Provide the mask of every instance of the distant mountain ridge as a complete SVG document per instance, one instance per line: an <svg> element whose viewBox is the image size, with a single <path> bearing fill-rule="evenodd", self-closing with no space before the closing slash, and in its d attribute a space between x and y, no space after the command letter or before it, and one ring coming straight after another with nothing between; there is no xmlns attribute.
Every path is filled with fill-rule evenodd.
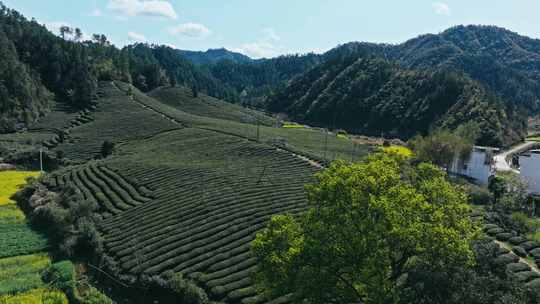
<svg viewBox="0 0 540 304"><path fill-rule="evenodd" d="M494 94L502 98L507 104L525 109L533 113L540 113L540 40L523 36L503 28L492 26L470 25L466 26L460 25L448 29L438 34L425 34L396 45L361 42L352 42L341 45L323 54L289 55L262 60L253 60L237 59L217 61L203 61L202 57L208 57L207 52L202 52L194 57L184 56L192 62L207 67L213 76L225 85L233 87L241 94L258 97L268 94L282 86L291 79L309 70L318 64L339 57L347 56L356 57L376 57L398 62L402 67L410 69L438 69L460 71L478 81ZM220 52L228 52L225 58L234 53L222 49ZM294 60L283 60L283 58L294 58ZM214 58L224 58L219 55Z"/></svg>
<svg viewBox="0 0 540 304"><path fill-rule="evenodd" d="M213 64L224 60L228 60L237 63L245 63L254 61L249 57L243 54L236 52L230 51L224 48L217 49L209 49L206 51L196 51L182 50L178 50L178 53L193 63L197 65L208 64Z"/></svg>
<svg viewBox="0 0 540 304"><path fill-rule="evenodd" d="M500 97L508 104L524 108L535 113L540 112L540 40L523 36L503 28L492 26L469 25L465 26L461 25L450 28L439 34L426 34L397 45L356 42L348 43L331 50L324 55L328 57L338 55L375 56L398 62L404 68L422 69L431 68L462 71Z"/></svg>

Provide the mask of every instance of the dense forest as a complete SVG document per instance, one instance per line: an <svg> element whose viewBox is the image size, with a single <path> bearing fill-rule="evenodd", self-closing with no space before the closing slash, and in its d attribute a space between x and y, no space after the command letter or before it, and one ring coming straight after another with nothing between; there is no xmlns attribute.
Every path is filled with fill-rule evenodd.
<svg viewBox="0 0 540 304"><path fill-rule="evenodd" d="M540 40L532 39L504 29L492 26L458 26L447 30L438 35L425 35L409 41L393 49L390 56L406 67L415 68L435 67L455 69L463 71L483 84L510 104L519 105L536 112L540 111Z"/></svg>
<svg viewBox="0 0 540 304"><path fill-rule="evenodd" d="M348 55L353 56L362 56L366 54L398 62L405 68L433 68L447 70L457 70L465 73L473 79L478 81L509 104L516 105L535 112L540 111L540 80L539 76L540 66L540 40L522 36L506 29L494 26L470 26L455 26L439 34L426 34L397 45L368 43L362 42L352 42L337 47L324 54L325 58Z"/></svg>
<svg viewBox="0 0 540 304"><path fill-rule="evenodd" d="M29 124L45 114L54 100L76 108L85 108L91 103L96 91L98 80L119 80L133 84L143 91L148 91L160 86L181 84L217 97L231 101L237 100L238 93L212 77L206 69L197 67L171 47L138 44L119 49L109 43L105 35L94 34L91 40L83 40L81 29L62 27L60 37L53 34L35 20L29 20L16 11L9 9L0 3L0 86L1 101L0 132L10 132Z"/></svg>
<svg viewBox="0 0 540 304"><path fill-rule="evenodd" d="M336 56L292 81L286 89L282 90L268 98L268 107L271 111L287 113L294 119L317 125L345 129L354 133L379 135L383 132L392 137L410 138L418 133L425 134L438 127L455 128L470 121L478 123L481 131L478 142L487 145L503 145L519 140L525 130L525 124L516 118L517 114L505 108L501 101L484 90L481 86L462 74L437 70L409 70L382 59L345 56Z"/></svg>

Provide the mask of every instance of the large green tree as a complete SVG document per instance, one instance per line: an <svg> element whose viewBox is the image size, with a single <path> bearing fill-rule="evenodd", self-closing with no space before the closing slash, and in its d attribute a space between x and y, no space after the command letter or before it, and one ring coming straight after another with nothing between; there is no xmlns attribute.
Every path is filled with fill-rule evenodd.
<svg viewBox="0 0 540 304"><path fill-rule="evenodd" d="M258 263L255 279L261 291L270 296L292 294L311 303L389 303L397 301L397 287L406 280L406 274L409 269L420 264L433 270L470 264L474 259L470 244L476 230L467 215L469 210L464 192L447 181L443 172L431 164L410 165L405 160L384 154L376 154L357 164L335 163L317 176L317 183L306 187L311 206L308 211L298 216L280 215L272 217L267 228L258 234L252 245L252 251Z"/></svg>
<svg viewBox="0 0 540 304"><path fill-rule="evenodd" d="M418 159L425 162L429 162L444 168L450 168L455 160L463 161L469 158L473 148L474 141L469 138L462 136L456 132L451 132L447 130L438 130L425 137L420 136L416 136L409 141L409 143Z"/></svg>

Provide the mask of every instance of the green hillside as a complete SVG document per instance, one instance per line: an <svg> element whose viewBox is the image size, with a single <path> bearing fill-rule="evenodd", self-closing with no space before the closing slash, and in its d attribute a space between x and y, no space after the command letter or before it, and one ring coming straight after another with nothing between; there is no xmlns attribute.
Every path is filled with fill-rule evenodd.
<svg viewBox="0 0 540 304"><path fill-rule="evenodd" d="M161 87L149 92L148 95L178 109L191 114L201 116L222 119L251 124L260 124L270 126L275 124L274 119L258 111L248 109L239 105L229 103L198 92L195 98L193 90L183 87Z"/></svg>
<svg viewBox="0 0 540 304"><path fill-rule="evenodd" d="M251 276L256 264L249 251L251 241L272 215L286 212L295 213L305 210L307 202L303 185L313 181L313 175L327 159L338 157L358 159L367 153L367 147L355 145L350 141L312 129L300 130L260 126L257 140L257 125L195 115L181 110L190 99L174 101L187 90L180 88L162 90L176 94L160 94L160 98L172 98L165 104L145 95L129 84L118 82L101 82L95 108L74 118L78 123L58 124L54 126L65 132L50 145L51 151L62 151L65 163L72 164L48 175L42 180L48 189L59 192L75 186L74 200L97 205L92 221L99 234L99 246L94 244L95 254L91 259L100 261L101 268L116 279L134 286L145 286L139 275L163 275L170 270L190 278L213 300L229 303L251 302L264 303L264 299L255 289ZM133 303L147 303L159 298L153 293L139 294L135 288L131 295ZM115 143L114 154L102 159L100 149L105 140ZM208 103L201 107L190 106L189 110L198 113L208 110ZM223 106L222 102L203 96L204 101ZM39 123L40 128L47 122L46 118ZM279 299L285 304L287 298Z"/></svg>
<svg viewBox="0 0 540 304"><path fill-rule="evenodd" d="M486 92L482 87L465 76L457 73L434 70L410 70L402 68L398 65L381 59L359 58L348 56L339 56L318 66L290 82L288 86L269 97L266 105L272 112L283 112L298 120L317 125L345 129L354 133L378 135L382 132L389 135L406 139L418 134L424 135L439 127L456 128L464 123L473 122L479 125L481 132L478 143L486 145L506 145L521 139L525 133L525 120L504 106L500 100Z"/></svg>

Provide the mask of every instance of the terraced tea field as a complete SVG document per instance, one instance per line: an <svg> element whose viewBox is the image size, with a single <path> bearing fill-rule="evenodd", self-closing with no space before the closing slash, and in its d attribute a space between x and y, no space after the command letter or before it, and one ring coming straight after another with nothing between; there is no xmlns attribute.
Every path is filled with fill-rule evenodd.
<svg viewBox="0 0 540 304"><path fill-rule="evenodd" d="M262 301L253 287L250 275L255 266L249 252L250 243L272 214L288 212L295 213L304 210L306 203L304 184L311 182L316 168L285 151L238 137L201 129L186 128L158 134L150 138L132 141L121 146L114 157L101 161L93 162L56 173L48 179L51 186L70 182L80 188L85 197L99 202L104 219L100 225L100 230L105 240L106 254L116 262L118 276L130 281L142 273L159 274L171 270L192 276L205 288L212 297L229 303Z"/></svg>
<svg viewBox="0 0 540 304"><path fill-rule="evenodd" d="M44 117L30 126L26 132L21 132L4 134L0 134L0 147L4 146L10 149L16 148L22 146L39 145L37 144L48 142L54 139L58 140L58 135L67 130L75 123L83 111L79 111L71 108L61 103L57 102L52 107L51 111ZM86 110L87 113L90 110Z"/></svg>
<svg viewBox="0 0 540 304"><path fill-rule="evenodd" d="M332 160L340 158L354 160L367 154L369 150L367 146L363 145L358 145L348 139L340 138L335 135L329 134L316 129L300 128L289 129L285 128L278 128L266 126L258 126L251 124L244 124L233 121L212 118L199 116L184 112L182 107L175 104L175 100L169 100L169 95L155 94L160 102L153 98L151 98L129 85L121 82L115 82L115 86L119 89L125 92L132 92L132 99L138 103L186 126L197 128L201 128L234 135L263 142L275 146L284 147L298 154L302 154L321 161Z"/></svg>
<svg viewBox="0 0 540 304"><path fill-rule="evenodd" d="M238 105L229 103L200 93L197 98L194 98L191 89L183 87L161 87L149 93L148 95L176 108L178 108L187 113L204 117L215 118L251 124L259 124L269 126L273 126L277 122L273 118L255 110L248 109Z"/></svg>
<svg viewBox="0 0 540 304"><path fill-rule="evenodd" d="M179 128L179 126L164 119L158 115L143 109L135 103L129 102L125 94L109 84L104 83L100 88L100 95L105 96L99 99L99 103L97 108L93 113L94 120L88 123L72 128L65 141L59 144L55 149L63 151L66 157L75 162L81 163L92 159L99 155L103 142L107 140L118 144L127 141L147 137L167 130Z"/></svg>
<svg viewBox="0 0 540 304"><path fill-rule="evenodd" d="M45 182L50 188L60 187L68 184L72 184L78 187L86 200L97 202L100 208L101 215L105 218L115 215L132 207L148 202L150 199L142 194L140 190L133 186L120 175L104 166L99 166L93 161L88 164L79 167L75 170L70 170L66 172L60 172L48 177Z"/></svg>
<svg viewBox="0 0 540 304"><path fill-rule="evenodd" d="M369 150L364 146L354 146L351 141L310 129L284 129L239 122L252 110L233 111L231 115L239 115L237 121L220 119L216 112L210 112L210 106L228 109L229 105L220 104L215 100L203 100L208 103L196 108L183 102L166 104L149 97L123 83L102 82L96 106L90 113L82 113L82 123L70 124L63 140L52 143L51 149L63 152L70 165L48 175L43 181L51 190L58 190L64 185L70 184L78 188L85 199L97 202L101 219L97 227L104 241L105 264L101 265L110 275L129 284L136 282L141 274L158 275L171 270L191 278L206 291L212 300L228 303L263 303L267 302L255 290L250 273L257 267L249 251L251 242L273 214L302 212L307 206L304 185L313 181L313 175L326 161L335 157L356 158L363 156ZM114 153L104 159L98 158L103 141L110 141L116 144ZM288 302L285 298L276 300L280 303ZM209 118L192 114L206 114ZM80 113L75 120L81 120Z"/></svg>

